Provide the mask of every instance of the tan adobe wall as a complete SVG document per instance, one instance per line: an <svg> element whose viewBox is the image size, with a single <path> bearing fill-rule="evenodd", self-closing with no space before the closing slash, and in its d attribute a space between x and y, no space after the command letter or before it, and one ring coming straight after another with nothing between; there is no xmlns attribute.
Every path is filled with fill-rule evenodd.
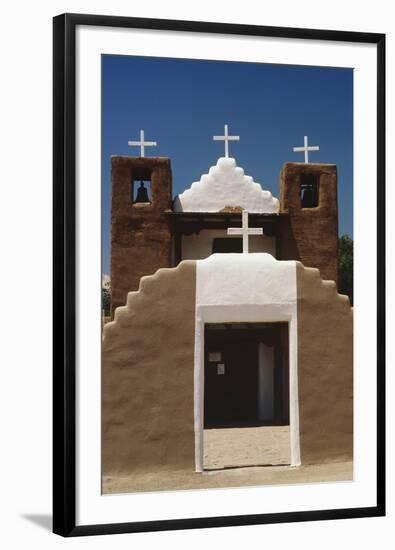
<svg viewBox="0 0 395 550"><path fill-rule="evenodd" d="M142 278L138 292L129 292L126 306L116 309L115 320L104 327L102 394L102 427L103 433L102 444L103 474L152 471L160 469L185 469L193 472L195 466L194 447L194 407L193 403L194 371L195 307L196 264L192 261L185 261L172 269L160 269L155 275Z"/></svg>
<svg viewBox="0 0 395 550"><path fill-rule="evenodd" d="M297 262L297 286L298 344L298 376L301 464L348 460L352 459L353 447L353 312L350 307L348 297L337 294L334 282L321 280L319 270L306 268Z"/></svg>

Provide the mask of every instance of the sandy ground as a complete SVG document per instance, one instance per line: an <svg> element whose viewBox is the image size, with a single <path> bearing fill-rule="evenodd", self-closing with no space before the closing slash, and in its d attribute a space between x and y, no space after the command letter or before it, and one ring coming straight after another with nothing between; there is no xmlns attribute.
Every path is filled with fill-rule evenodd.
<svg viewBox="0 0 395 550"><path fill-rule="evenodd" d="M204 430L204 469L215 469L239 466L285 465L290 464L290 441L289 426L262 426L258 427L217 429Z"/></svg>
<svg viewBox="0 0 395 550"><path fill-rule="evenodd" d="M289 438L289 427L261 427L236 429L205 430L204 437L205 457L204 461L205 471L201 473L181 471L136 472L125 476L103 476L103 494L198 489L285 484L327 482L353 480L353 462L345 462L289 467ZM263 463L272 465L259 465Z"/></svg>
<svg viewBox="0 0 395 550"><path fill-rule="evenodd" d="M197 489L268 485L341 481L352 480L353 474L352 461L317 465L309 465L297 467L282 466L250 467L205 471L201 473L179 471L132 474L128 476L104 476L103 481L103 493L124 493Z"/></svg>

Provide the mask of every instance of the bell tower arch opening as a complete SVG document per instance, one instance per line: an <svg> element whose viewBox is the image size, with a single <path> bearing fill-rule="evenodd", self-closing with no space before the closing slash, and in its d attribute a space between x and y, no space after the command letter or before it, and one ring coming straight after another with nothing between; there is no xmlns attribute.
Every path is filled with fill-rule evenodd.
<svg viewBox="0 0 395 550"><path fill-rule="evenodd" d="M319 206L319 176L314 174L302 174L300 184L300 191L301 205L302 209L307 208L314 208Z"/></svg>

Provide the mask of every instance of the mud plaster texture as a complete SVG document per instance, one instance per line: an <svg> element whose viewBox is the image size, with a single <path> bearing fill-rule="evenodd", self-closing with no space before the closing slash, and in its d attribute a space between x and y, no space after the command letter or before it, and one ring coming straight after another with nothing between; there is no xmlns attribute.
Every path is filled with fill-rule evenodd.
<svg viewBox="0 0 395 550"><path fill-rule="evenodd" d="M298 327L298 379L301 463L306 464L336 461L352 461L353 449L353 313L348 297L337 294L336 287L333 281L324 281L320 278L318 270L305 268L302 264L297 263L297 288L298 298L297 305Z"/></svg>
<svg viewBox="0 0 395 550"><path fill-rule="evenodd" d="M114 322L105 324L103 346L102 462L104 475L181 470L193 471L195 466L194 445L194 364L196 264L192 261L185 261L172 269L160 269L155 275L142 278L139 291L129 293L126 306L116 309Z"/></svg>
<svg viewBox="0 0 395 550"><path fill-rule="evenodd" d="M112 314L116 308L125 304L127 293L132 290L137 290L141 276L152 274L161 267L171 267L171 230L165 213L171 210L172 200L172 181L170 159L160 157L144 157L115 156L111 158L112 174L111 240L111 273L112 295ZM151 203L133 204L132 199L132 185L138 186L140 180L151 181Z"/></svg>
<svg viewBox="0 0 395 550"><path fill-rule="evenodd" d="M319 269L323 279L338 282L338 263L337 256L338 234L337 179L337 172L336 165L325 164L286 163L283 167L280 174L280 213L289 215L280 217L279 222L277 247L279 260L299 260L307 267L314 267ZM301 208L301 183L304 175L315 176L319 183L319 206L312 208Z"/></svg>

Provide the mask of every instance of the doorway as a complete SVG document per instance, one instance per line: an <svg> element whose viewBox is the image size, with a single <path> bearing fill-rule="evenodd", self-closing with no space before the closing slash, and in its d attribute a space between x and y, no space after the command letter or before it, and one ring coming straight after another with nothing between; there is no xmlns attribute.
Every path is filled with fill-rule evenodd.
<svg viewBox="0 0 395 550"><path fill-rule="evenodd" d="M204 409L204 469L253 465L276 464L290 464L289 419L289 350L288 323L284 322L278 323L218 323L205 325Z"/></svg>

